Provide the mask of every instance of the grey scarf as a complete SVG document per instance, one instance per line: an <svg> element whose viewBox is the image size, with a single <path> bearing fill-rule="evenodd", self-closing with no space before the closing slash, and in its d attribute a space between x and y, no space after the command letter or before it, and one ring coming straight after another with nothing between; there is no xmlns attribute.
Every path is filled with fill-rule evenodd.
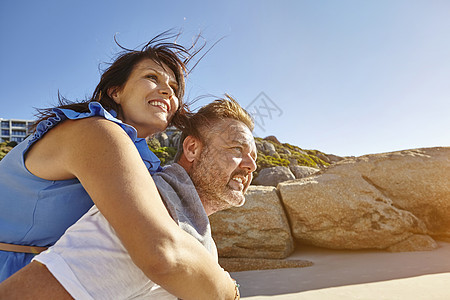
<svg viewBox="0 0 450 300"><path fill-rule="evenodd" d="M175 163L164 168L163 172L154 173L153 178L156 184L167 209L174 220L182 229L194 237L217 259L217 251L213 240L211 236L211 230L209 220L195 187L185 169L178 164Z"/></svg>

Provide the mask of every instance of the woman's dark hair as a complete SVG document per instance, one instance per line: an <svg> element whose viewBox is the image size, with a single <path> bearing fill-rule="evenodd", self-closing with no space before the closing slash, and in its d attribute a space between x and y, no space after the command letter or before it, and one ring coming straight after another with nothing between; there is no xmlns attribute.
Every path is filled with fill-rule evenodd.
<svg viewBox="0 0 450 300"><path fill-rule="evenodd" d="M196 51L194 48L200 38L199 34L191 47L187 48L172 42L167 41L175 39L181 34L171 34L169 30L158 35L152 39L139 50L133 50L125 48L119 44L114 37L115 42L122 50L108 68L104 71L98 84L93 93L91 98L77 102L67 100L58 93L58 108L71 109L80 112L89 112L88 104L93 101L97 101L108 111L114 110L118 115L122 114L121 106L114 101L108 94L109 88L118 88L119 90L123 88L135 66L144 59L151 59L161 65L166 64L174 74L178 85L177 97L179 101L179 107L170 124L177 126L184 119L183 115L185 115L189 110L183 99L185 88L185 76L194 68L196 64L188 71L187 65L195 55L203 49L205 44L201 45ZM36 115L38 119L35 123L35 127L41 121L47 119L53 115L52 108L39 109Z"/></svg>

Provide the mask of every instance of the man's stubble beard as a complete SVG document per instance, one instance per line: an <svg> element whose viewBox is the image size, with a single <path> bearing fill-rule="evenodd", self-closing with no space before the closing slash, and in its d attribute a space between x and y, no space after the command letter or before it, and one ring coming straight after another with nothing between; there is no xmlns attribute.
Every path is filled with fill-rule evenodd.
<svg viewBox="0 0 450 300"><path fill-rule="evenodd" d="M228 184L231 179L230 175L223 174L216 164L216 159L220 159L220 157L216 157L213 152L215 150L208 147L204 147L198 160L194 162L190 172L190 176L204 206L208 206L211 211L219 211L234 206L242 205L245 199L242 193L243 192L232 190Z"/></svg>

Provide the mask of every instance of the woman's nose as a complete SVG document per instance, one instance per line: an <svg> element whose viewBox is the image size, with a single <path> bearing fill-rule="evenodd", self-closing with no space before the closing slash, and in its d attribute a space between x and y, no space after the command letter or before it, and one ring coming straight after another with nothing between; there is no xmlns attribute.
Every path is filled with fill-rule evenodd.
<svg viewBox="0 0 450 300"><path fill-rule="evenodd" d="M162 83L159 88L159 93L164 95L168 95L170 97L174 95L174 92L172 88L169 84L163 83Z"/></svg>

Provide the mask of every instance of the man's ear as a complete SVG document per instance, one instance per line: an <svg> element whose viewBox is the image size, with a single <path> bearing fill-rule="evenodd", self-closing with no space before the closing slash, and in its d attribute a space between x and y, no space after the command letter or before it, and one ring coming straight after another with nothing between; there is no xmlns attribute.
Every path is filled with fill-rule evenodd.
<svg viewBox="0 0 450 300"><path fill-rule="evenodd" d="M120 104L120 100L118 91L118 87L109 87L107 91L108 96L112 99L118 104Z"/></svg>
<svg viewBox="0 0 450 300"><path fill-rule="evenodd" d="M199 139L192 136L187 136L184 141L183 144L183 155L184 155L187 162L192 163L199 158L202 148L203 145Z"/></svg>

